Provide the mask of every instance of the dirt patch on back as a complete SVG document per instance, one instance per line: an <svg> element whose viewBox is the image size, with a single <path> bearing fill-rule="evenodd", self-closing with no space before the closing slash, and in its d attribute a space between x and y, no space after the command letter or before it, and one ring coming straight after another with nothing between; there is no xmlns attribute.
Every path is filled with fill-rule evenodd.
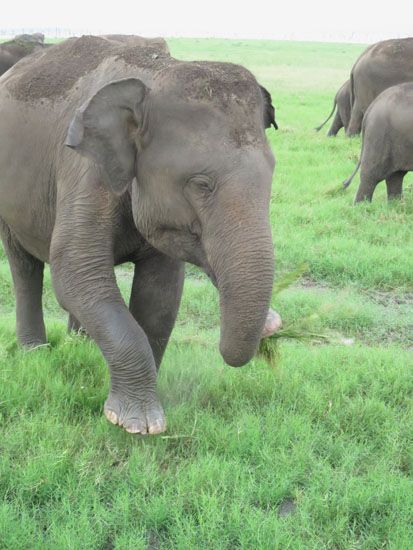
<svg viewBox="0 0 413 550"><path fill-rule="evenodd" d="M79 39L70 39L48 50L31 64L30 69L25 71L13 84L11 91L18 100L29 101L44 98L52 99L63 96L66 92L72 88L79 78L96 68L102 61L110 49L110 42L96 37L83 37Z"/></svg>
<svg viewBox="0 0 413 550"><path fill-rule="evenodd" d="M100 78L97 69L106 60L110 59L110 65L119 62L120 71L116 71L117 78L129 76L125 64L133 68L129 73L137 75L136 68L153 73L159 84L167 93L171 92L181 99L212 104L225 112L230 121L229 131L231 140L239 147L254 144L264 139L263 129L257 123L257 110L263 102L262 94L255 78L248 70L241 66L229 63L206 62L182 62L171 57L167 51L166 43L161 39L147 39L131 36L114 35L110 36L85 36L68 40L45 51L30 60L30 65L20 65L6 84L10 92L16 99L27 102L34 102L41 99L56 100L66 96L77 84L82 77L95 72L96 79Z"/></svg>
<svg viewBox="0 0 413 550"><path fill-rule="evenodd" d="M231 141L238 147L253 145L263 140L262 128L257 124L256 113L263 101L259 86L254 76L244 67L230 63L206 62L177 62L175 66L170 65L165 77L165 88L181 98L202 103L211 104L223 111L229 118L229 132Z"/></svg>
<svg viewBox="0 0 413 550"><path fill-rule="evenodd" d="M201 101L211 101L218 102L224 109L234 103L251 105L256 103L259 96L259 89L255 78L248 70L241 66L230 63L208 62L197 62L179 63L174 69L171 74L172 78L177 82L181 91L186 98Z"/></svg>
<svg viewBox="0 0 413 550"><path fill-rule="evenodd" d="M11 82L9 86L10 91L17 99L30 102L41 98L54 99L65 96L70 89L75 85L80 78L94 70L108 57L118 57L129 63L132 59L136 65L146 60L146 65L150 65L160 56L168 57L162 45L161 51L157 48L156 43L147 48L135 45L131 46L128 42L110 38L91 36L84 36L80 38L70 39L49 49L31 63L30 68L25 71Z"/></svg>
<svg viewBox="0 0 413 550"><path fill-rule="evenodd" d="M179 63L170 57L170 55L151 45L147 47L143 48L140 46L135 46L121 49L120 48L115 58L123 61L130 66L144 69L157 70L162 70L171 66L174 62Z"/></svg>

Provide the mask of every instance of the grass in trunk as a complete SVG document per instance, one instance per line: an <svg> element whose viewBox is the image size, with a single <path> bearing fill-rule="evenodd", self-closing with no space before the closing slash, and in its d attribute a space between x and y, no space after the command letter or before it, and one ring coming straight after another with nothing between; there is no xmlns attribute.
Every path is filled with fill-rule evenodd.
<svg viewBox="0 0 413 550"><path fill-rule="evenodd" d="M278 341L283 338L297 340L303 342L330 342L335 339L333 334L316 330L314 326L317 320L319 320L323 312L319 311L303 318L296 322L289 324L282 328L274 334L261 340L257 355L265 360L270 366L275 367L277 361L279 357ZM307 264L303 263L293 271L287 273L274 284L273 291L273 298L281 292L290 287L300 279L309 269Z"/></svg>

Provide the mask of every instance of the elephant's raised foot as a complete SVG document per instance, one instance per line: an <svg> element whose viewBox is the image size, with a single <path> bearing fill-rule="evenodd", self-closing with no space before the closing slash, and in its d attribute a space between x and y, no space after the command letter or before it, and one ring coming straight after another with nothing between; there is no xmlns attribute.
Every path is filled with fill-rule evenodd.
<svg viewBox="0 0 413 550"><path fill-rule="evenodd" d="M166 423L164 413L161 405L154 400L150 403L138 402L132 402L129 398L116 395L110 394L105 404L104 409L105 415L110 422L116 425L123 427L127 432L137 434L158 434L166 431Z"/></svg>

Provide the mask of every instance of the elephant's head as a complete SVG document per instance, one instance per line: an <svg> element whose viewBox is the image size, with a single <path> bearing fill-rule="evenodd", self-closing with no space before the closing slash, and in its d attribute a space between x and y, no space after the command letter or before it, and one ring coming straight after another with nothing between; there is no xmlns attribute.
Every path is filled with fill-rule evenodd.
<svg viewBox="0 0 413 550"><path fill-rule="evenodd" d="M77 113L69 129L66 144L92 159L100 167L102 179L117 195L131 189L134 220L139 232L157 249L168 255L194 264L204 269L219 289L221 312L221 352L226 362L234 366L243 365L253 357L262 334L268 311L273 281L274 260L269 218L270 189L275 160L265 138L265 128L275 123L270 95L259 86L252 74L242 67L229 63L178 63L162 72L150 89L140 80L132 78L110 83L98 91Z"/></svg>

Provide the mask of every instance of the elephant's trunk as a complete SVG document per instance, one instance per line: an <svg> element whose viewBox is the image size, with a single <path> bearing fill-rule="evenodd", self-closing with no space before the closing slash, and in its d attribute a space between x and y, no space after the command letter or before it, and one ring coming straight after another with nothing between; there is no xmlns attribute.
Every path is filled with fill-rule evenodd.
<svg viewBox="0 0 413 550"><path fill-rule="evenodd" d="M273 282L274 268L273 246L268 216L268 204L254 204L254 199L247 201L243 198L226 205L221 199L219 209L215 210L208 223L207 234L204 244L208 260L215 275L220 296L221 328L220 350L225 362L232 366L242 366L254 356L262 334L270 303Z"/></svg>

